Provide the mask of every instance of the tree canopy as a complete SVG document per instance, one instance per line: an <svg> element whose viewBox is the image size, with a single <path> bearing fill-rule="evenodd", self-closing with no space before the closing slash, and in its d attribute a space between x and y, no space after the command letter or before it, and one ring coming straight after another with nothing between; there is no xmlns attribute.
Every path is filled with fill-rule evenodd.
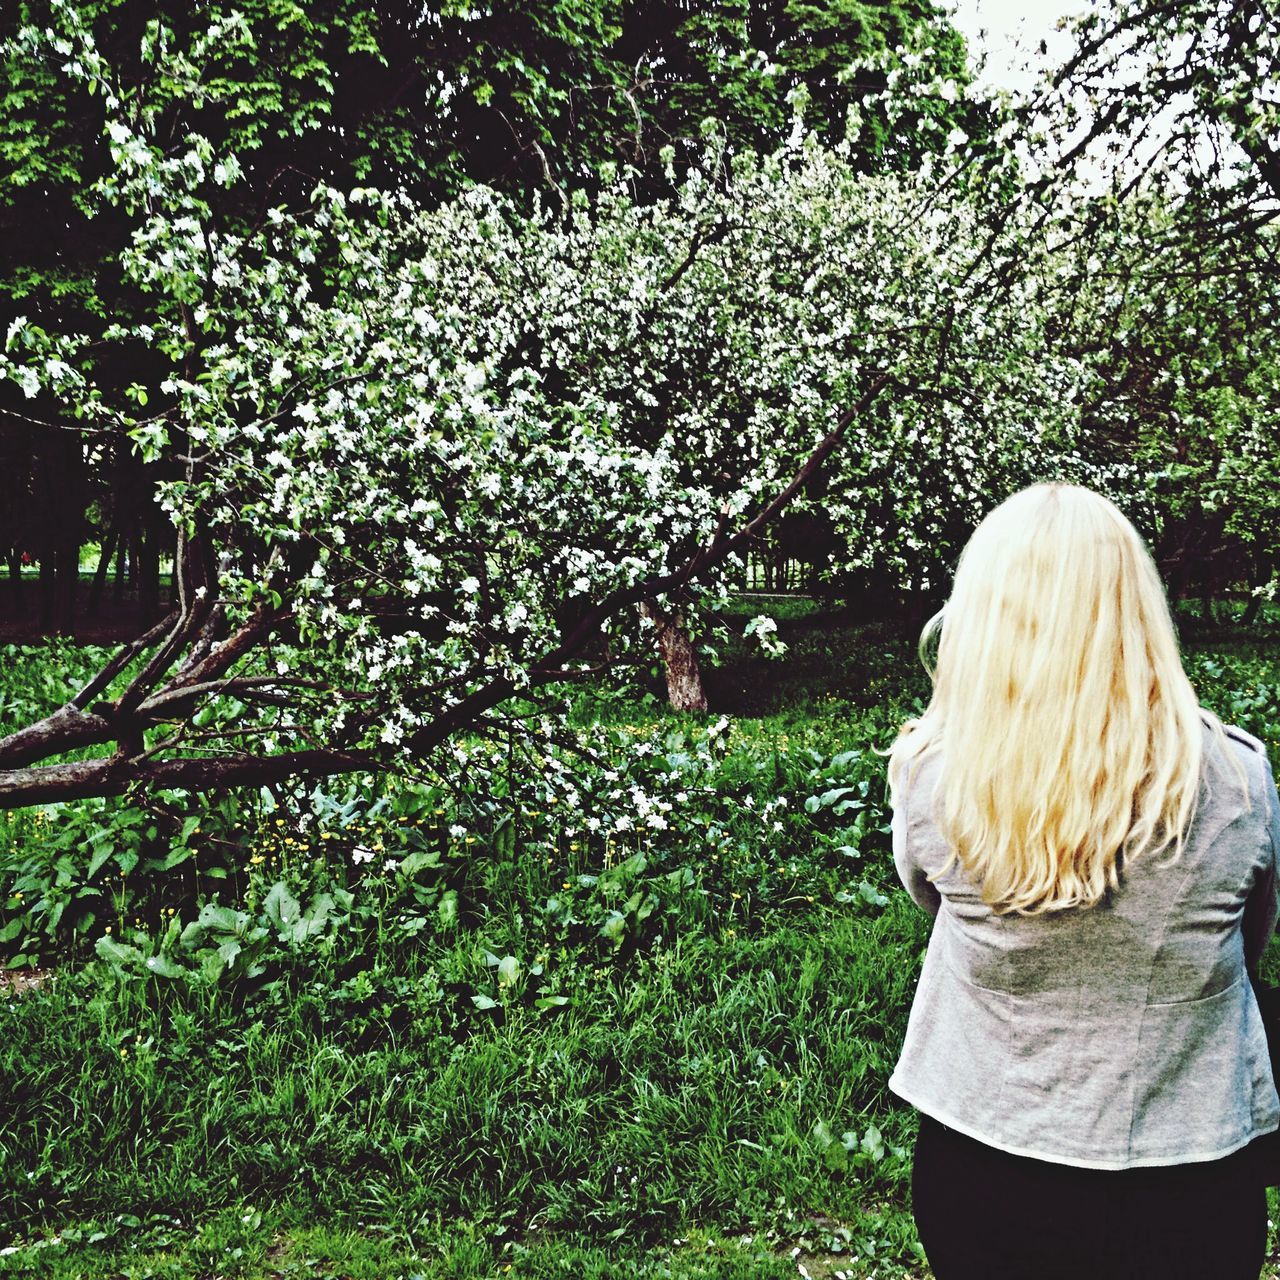
<svg viewBox="0 0 1280 1280"><path fill-rule="evenodd" d="M726 568L783 509L818 510L836 534L832 572L871 572L907 590L935 590L976 518L1013 488L1054 475L1108 491L1187 562L1203 554L1201 535L1242 552L1228 577L1275 591L1274 274L1270 232L1242 255L1238 239L1204 237L1177 193L1156 185L1050 210L1009 195L1016 170L957 172L968 133L953 123L937 160L909 165L900 146L854 146L867 119L901 125L935 102L967 101L955 79L918 79L906 60L852 116L853 133L832 143L827 107L809 130L800 82L824 64L775 25L775 52L794 54L787 133L768 155L711 128L693 153L666 144L646 171L606 166L573 186L549 166L539 195L474 184L435 201L408 183L304 178L269 182L241 79L209 75L241 40L260 57L248 19L231 12L181 38L154 24L142 40L147 75L126 76L84 12L60 5L55 30L26 26L9 51L103 114L102 156L83 200L118 229L111 308L82 296L63 316L34 304L7 325L2 371L30 429L81 443L90 472L125 457L153 480L175 551L173 612L123 650L62 709L0 742L0 806L120 792L135 784L195 787L449 759L459 733L501 721L510 733L559 723L537 690L644 660L651 642L638 603L723 598ZM74 763L43 763L85 746L111 752Z"/></svg>

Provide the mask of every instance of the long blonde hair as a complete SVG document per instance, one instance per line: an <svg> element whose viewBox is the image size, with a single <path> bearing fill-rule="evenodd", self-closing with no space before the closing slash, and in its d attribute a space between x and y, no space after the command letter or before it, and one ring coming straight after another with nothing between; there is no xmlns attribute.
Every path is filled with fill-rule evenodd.
<svg viewBox="0 0 1280 1280"><path fill-rule="evenodd" d="M950 600L921 636L922 657L935 634L939 641L931 702L922 716L905 724L890 753L890 781L896 798L910 764L933 749L941 750L935 810L942 834L993 910L1029 914L1095 905L1118 886L1122 859L1181 853L1200 790L1204 722L1221 733L1217 720L1203 710L1183 669L1168 605L1154 563L1136 530L1111 502L1085 488L1043 483L1017 493L986 515L960 557Z"/></svg>

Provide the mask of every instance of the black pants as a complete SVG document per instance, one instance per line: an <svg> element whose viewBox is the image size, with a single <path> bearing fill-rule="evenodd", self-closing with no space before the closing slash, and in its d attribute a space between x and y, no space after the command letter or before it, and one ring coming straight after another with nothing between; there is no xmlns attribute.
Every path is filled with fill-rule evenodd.
<svg viewBox="0 0 1280 1280"><path fill-rule="evenodd" d="M919 1236L937 1280L1236 1280L1257 1280L1266 1254L1267 1209L1265 1193L1243 1151L1214 1162L1114 1171L1083 1169L1007 1154L958 1133L922 1114L913 1167L913 1207Z"/></svg>

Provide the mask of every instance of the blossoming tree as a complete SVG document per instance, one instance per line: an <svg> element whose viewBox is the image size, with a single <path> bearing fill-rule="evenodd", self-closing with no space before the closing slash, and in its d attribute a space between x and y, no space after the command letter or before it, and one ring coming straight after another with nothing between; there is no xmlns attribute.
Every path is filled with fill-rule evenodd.
<svg viewBox="0 0 1280 1280"><path fill-rule="evenodd" d="M377 768L432 753L530 690L637 659L649 646L636 605L723 594L723 568L825 468L824 506L854 564L881 564L911 583L936 572L965 526L999 493L1072 456L1074 360L1047 360L1032 292L984 290L972 271L978 213L916 179L860 176L846 159L797 134L772 160L709 158L660 201L639 207L621 185L527 217L484 188L425 213L395 193L317 187L309 210L269 209L260 226L232 232L208 218L210 192L240 180L238 160L195 133L166 145L160 120L117 83L83 31L66 64L107 99L112 166L98 192L134 222L122 268L143 301L143 320L106 323L99 332L50 333L17 317L8 328L3 371L28 394L31 416L66 414L99 439L124 439L163 474L162 499L173 526L177 602L169 617L125 648L65 706L0 742L0 806L118 793L135 784L189 788ZM112 386L102 352L143 345L165 363L151 388ZM84 746L107 752L75 763L43 763Z"/></svg>

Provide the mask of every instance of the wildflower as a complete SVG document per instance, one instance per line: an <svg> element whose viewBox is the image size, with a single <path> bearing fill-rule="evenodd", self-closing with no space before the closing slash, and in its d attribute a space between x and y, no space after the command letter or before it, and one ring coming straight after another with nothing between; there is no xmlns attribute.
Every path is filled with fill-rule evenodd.
<svg viewBox="0 0 1280 1280"><path fill-rule="evenodd" d="M355 846L352 851L351 856L351 860L353 864L358 864L372 861L374 854L373 850L363 846Z"/></svg>
<svg viewBox="0 0 1280 1280"><path fill-rule="evenodd" d="M265 856L261 854L256 854L251 856L249 860L252 865L261 865L265 860Z"/></svg>

